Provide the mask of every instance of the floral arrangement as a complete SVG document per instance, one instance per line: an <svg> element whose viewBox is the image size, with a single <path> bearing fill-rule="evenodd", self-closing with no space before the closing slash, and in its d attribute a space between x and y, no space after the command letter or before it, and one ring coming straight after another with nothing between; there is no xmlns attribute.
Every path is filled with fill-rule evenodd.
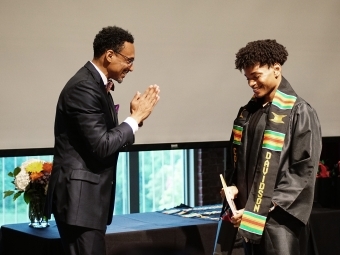
<svg viewBox="0 0 340 255"><path fill-rule="evenodd" d="M336 162L338 163L333 164L329 162L324 163L326 162L323 160L322 159L319 163L317 174L316 178L335 178L340 177L340 161Z"/></svg>
<svg viewBox="0 0 340 255"><path fill-rule="evenodd" d="M329 169L327 165L326 166L323 160L319 162L317 174L317 176L315 177L320 178L326 178L330 177L330 174Z"/></svg>
<svg viewBox="0 0 340 255"><path fill-rule="evenodd" d="M13 172L7 174L15 179L11 182L15 185L15 190L9 190L4 192L4 198L13 195L14 202L21 194L24 194L24 201L29 204L33 196L37 196L42 197L46 196L48 184L52 168L52 163L48 162L38 159L31 159L24 162L20 167L16 167Z"/></svg>

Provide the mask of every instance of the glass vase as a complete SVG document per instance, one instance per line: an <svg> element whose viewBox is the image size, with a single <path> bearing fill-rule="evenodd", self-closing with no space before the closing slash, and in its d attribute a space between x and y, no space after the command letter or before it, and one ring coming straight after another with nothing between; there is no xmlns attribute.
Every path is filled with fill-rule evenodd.
<svg viewBox="0 0 340 255"><path fill-rule="evenodd" d="M33 228L45 228L49 226L48 219L43 215L44 213L44 208L46 196L44 195L35 194L31 197L31 201L29 203L29 217L30 221L29 226Z"/></svg>

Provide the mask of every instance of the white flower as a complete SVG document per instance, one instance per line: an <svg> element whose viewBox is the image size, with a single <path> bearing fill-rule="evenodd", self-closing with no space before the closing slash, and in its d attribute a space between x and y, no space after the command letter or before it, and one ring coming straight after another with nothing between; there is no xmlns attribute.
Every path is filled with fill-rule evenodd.
<svg viewBox="0 0 340 255"><path fill-rule="evenodd" d="M24 170L21 167L21 171L16 175L14 182L15 184L15 186L18 190L25 191L26 189L26 188L30 182L29 174Z"/></svg>

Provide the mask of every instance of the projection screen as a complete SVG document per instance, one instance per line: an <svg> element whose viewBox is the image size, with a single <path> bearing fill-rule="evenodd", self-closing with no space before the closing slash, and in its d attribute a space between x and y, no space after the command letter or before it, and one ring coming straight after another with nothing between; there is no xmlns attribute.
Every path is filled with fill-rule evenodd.
<svg viewBox="0 0 340 255"><path fill-rule="evenodd" d="M321 123L323 136L340 136L339 96L340 44L340 2L336 0L301 0L273 1L195 0L95 1L85 0L61 1L34 0L26 1L13 0L1 2L0 6L0 72L1 76L0 111L1 120L0 131L0 149L41 148L53 148L53 132L55 107L60 91L71 76L92 57L92 43L95 35L103 26L116 25L129 30L135 36L136 59L133 72L128 74L123 83L117 85L113 95L115 102L120 104L119 120L123 121L129 114L129 103L136 91L142 92L149 84L158 84L161 88L161 99L155 110L136 135L136 144L180 143L225 141L229 140L233 120L239 107L247 102L252 95L245 78L234 66L235 53L249 41L261 39L275 39L286 47L289 53L288 59L283 68L283 74L301 97L308 101L317 110Z"/></svg>

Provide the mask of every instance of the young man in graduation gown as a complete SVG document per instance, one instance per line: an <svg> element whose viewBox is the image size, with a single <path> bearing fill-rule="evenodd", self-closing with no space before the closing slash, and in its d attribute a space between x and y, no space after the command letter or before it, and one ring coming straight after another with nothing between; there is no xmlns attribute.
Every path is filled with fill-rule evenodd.
<svg viewBox="0 0 340 255"><path fill-rule="evenodd" d="M267 255L301 255L307 253L308 224L313 202L315 181L321 149L321 129L316 112L307 102L297 95L290 84L282 75L282 67L287 59L288 53L285 47L273 40L257 40L249 43L238 51L235 62L236 68L243 72L253 95L249 102L239 110L233 125L231 140L232 148L233 170L226 174L233 186L228 188L235 200L239 212L231 217L231 221L238 230L243 239L246 254Z"/></svg>

